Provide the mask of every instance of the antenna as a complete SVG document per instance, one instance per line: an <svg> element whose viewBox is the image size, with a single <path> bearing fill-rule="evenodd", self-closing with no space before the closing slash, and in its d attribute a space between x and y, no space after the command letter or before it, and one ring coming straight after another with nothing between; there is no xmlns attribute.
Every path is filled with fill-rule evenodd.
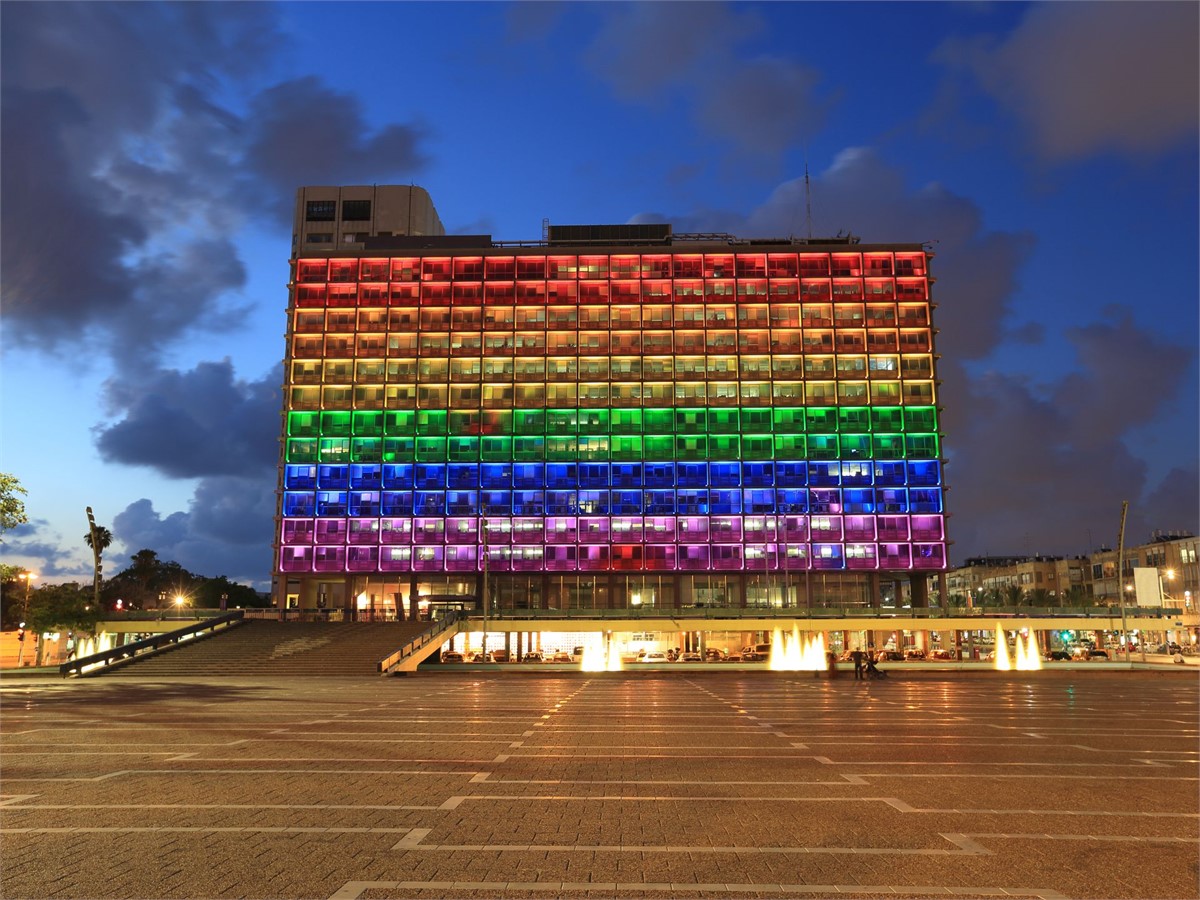
<svg viewBox="0 0 1200 900"><path fill-rule="evenodd" d="M813 235L812 230L811 195L810 182L807 155L806 150L805 159L805 172L804 176L805 192L806 220L806 226L807 238L811 241Z"/></svg>

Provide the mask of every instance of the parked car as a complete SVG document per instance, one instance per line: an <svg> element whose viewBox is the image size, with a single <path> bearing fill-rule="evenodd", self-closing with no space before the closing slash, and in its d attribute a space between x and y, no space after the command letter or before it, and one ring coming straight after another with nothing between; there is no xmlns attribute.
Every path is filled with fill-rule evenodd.
<svg viewBox="0 0 1200 900"><path fill-rule="evenodd" d="M572 663L572 655L565 651L561 650L553 653L553 655L547 660L554 663Z"/></svg>
<svg viewBox="0 0 1200 900"><path fill-rule="evenodd" d="M1047 661L1068 661L1072 659L1071 653L1068 650L1061 649L1057 650L1052 650L1046 655Z"/></svg>
<svg viewBox="0 0 1200 900"><path fill-rule="evenodd" d="M742 662L743 658L741 652L736 650L726 652L723 661L728 662Z"/></svg>
<svg viewBox="0 0 1200 900"><path fill-rule="evenodd" d="M762 643L743 648L741 655L742 661L747 662L765 661L769 658L772 646L768 643Z"/></svg>
<svg viewBox="0 0 1200 900"><path fill-rule="evenodd" d="M571 655L573 662L582 662L585 648L582 646L577 646L573 648Z"/></svg>
<svg viewBox="0 0 1200 900"><path fill-rule="evenodd" d="M665 651L658 651L656 650L647 652L639 661L645 663L665 663L669 661Z"/></svg>
<svg viewBox="0 0 1200 900"><path fill-rule="evenodd" d="M1092 649L1087 652L1086 659L1089 660L1099 660L1108 661L1110 657L1108 651L1100 649Z"/></svg>
<svg viewBox="0 0 1200 900"><path fill-rule="evenodd" d="M702 662L703 658L699 652L693 651L683 651L676 660L682 662Z"/></svg>
<svg viewBox="0 0 1200 900"><path fill-rule="evenodd" d="M957 658L955 649L934 648L929 655L930 659L945 660L953 660Z"/></svg>
<svg viewBox="0 0 1200 900"><path fill-rule="evenodd" d="M720 662L725 659L725 655L723 651L717 648L707 648L704 653L705 662Z"/></svg>
<svg viewBox="0 0 1200 900"><path fill-rule="evenodd" d="M443 663L464 663L464 658L461 652L450 650L442 651L440 661Z"/></svg>
<svg viewBox="0 0 1200 900"><path fill-rule="evenodd" d="M903 653L903 658L907 660L922 660L926 658L926 652L919 648L907 648Z"/></svg>
<svg viewBox="0 0 1200 900"><path fill-rule="evenodd" d="M529 651L524 654L522 661L526 663L539 663L544 661L543 654L539 651Z"/></svg>
<svg viewBox="0 0 1200 900"><path fill-rule="evenodd" d="M489 651L490 662L505 663L510 662L508 650L500 649Z"/></svg>
<svg viewBox="0 0 1200 900"><path fill-rule="evenodd" d="M889 650L885 649L878 652L876 656L876 662L881 662L904 661L905 655L899 651L895 650Z"/></svg>

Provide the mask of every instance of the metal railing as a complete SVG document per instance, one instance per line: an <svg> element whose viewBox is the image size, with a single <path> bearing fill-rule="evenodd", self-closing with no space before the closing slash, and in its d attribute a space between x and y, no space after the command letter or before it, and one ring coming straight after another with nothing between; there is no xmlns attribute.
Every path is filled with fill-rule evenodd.
<svg viewBox="0 0 1200 900"><path fill-rule="evenodd" d="M734 607L726 606L662 607L642 605L628 608L591 608L491 609L487 615L494 619L643 619L663 618L680 619L812 618L829 619L854 618L905 619L984 618L1087 618L1106 619L1121 616L1121 609L1104 606L1074 607L1032 607L1020 606L966 607L922 607L908 608L854 606L846 607ZM1125 612L1128 618L1177 618L1182 614L1176 607L1127 607ZM470 618L481 618L483 613L471 613Z"/></svg>
<svg viewBox="0 0 1200 900"><path fill-rule="evenodd" d="M206 619L173 631L167 632L63 663L58 668L63 677L82 676L99 667L107 667L114 664L123 664L137 657L164 651L186 640L190 640L206 633L212 633L220 629L231 627L244 619L244 610L237 610Z"/></svg>
<svg viewBox="0 0 1200 900"><path fill-rule="evenodd" d="M433 622L430 626L393 653L378 662L378 672L384 675L388 674L405 659L428 645L457 623L458 613L454 611L448 611L444 616Z"/></svg>

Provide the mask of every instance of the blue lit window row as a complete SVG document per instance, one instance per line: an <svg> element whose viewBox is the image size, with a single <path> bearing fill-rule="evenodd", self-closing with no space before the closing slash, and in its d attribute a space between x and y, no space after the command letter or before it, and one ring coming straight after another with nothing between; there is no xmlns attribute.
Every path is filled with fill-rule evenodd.
<svg viewBox="0 0 1200 900"><path fill-rule="evenodd" d="M668 488L777 488L858 486L937 487L942 481L939 461L906 461L844 462L777 461L773 462L554 463L459 463L286 465L284 488L291 490L471 490L613 489Z"/></svg>
<svg viewBox="0 0 1200 900"><path fill-rule="evenodd" d="M398 490L364 491L344 490L284 491L284 516L463 516L479 514L529 516L620 515L726 515L783 513L812 514L942 513L942 492L940 488L843 487L786 489L770 488L723 489L685 488L651 490Z"/></svg>

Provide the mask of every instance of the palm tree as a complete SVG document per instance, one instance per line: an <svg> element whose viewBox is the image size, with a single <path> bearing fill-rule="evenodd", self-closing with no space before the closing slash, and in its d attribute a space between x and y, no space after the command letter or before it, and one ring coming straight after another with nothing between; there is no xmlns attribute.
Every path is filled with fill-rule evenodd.
<svg viewBox="0 0 1200 900"><path fill-rule="evenodd" d="M113 535L107 527L96 525L91 507L86 508L89 525L89 532L84 535L84 541L92 549L94 558L94 579L93 588L95 609L99 610L100 605L100 592L102 565L102 552L113 543Z"/></svg>
<svg viewBox="0 0 1200 900"><path fill-rule="evenodd" d="M1036 588L1027 594L1027 598L1030 606L1045 608L1053 605L1053 596L1046 588Z"/></svg>
<svg viewBox="0 0 1200 900"><path fill-rule="evenodd" d="M1025 596L1024 590L1019 585L1010 585L1004 589L1003 593L1004 605L1016 607L1020 606Z"/></svg>

